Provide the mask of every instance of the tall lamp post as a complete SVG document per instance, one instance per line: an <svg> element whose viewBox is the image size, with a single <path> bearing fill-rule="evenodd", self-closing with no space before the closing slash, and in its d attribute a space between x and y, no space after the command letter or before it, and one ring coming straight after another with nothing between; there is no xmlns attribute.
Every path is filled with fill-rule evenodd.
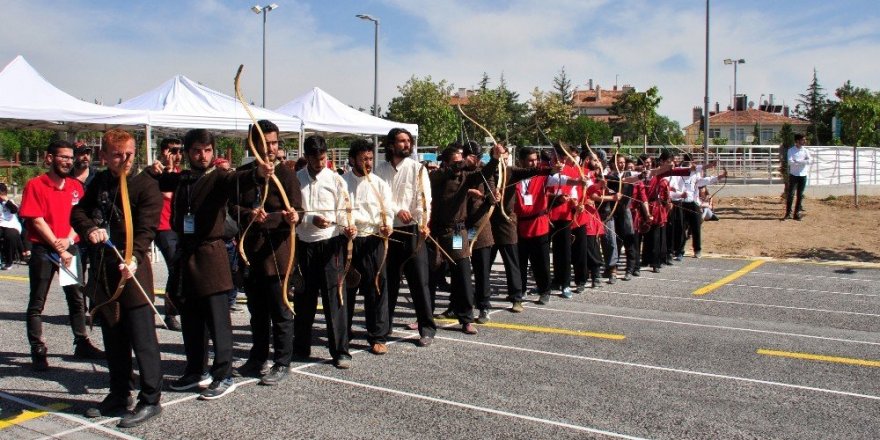
<svg viewBox="0 0 880 440"><path fill-rule="evenodd" d="M358 14L356 17L366 21L370 21L374 23L374 78L373 115L378 118L379 117L378 100L378 77L379 37L379 26L380 24L379 19L367 14ZM374 147L374 156L378 157L378 136L374 135L373 137Z"/></svg>
<svg viewBox="0 0 880 440"><path fill-rule="evenodd" d="M273 3L265 6L254 5L251 9L255 14L261 14L262 12L263 18L262 64L262 107L266 107L266 25L268 12L280 7L278 4Z"/></svg>
<svg viewBox="0 0 880 440"><path fill-rule="evenodd" d="M746 63L744 59L731 59L729 58L724 60L725 65L734 65L734 87L733 106L734 116L733 135L734 145L736 144L738 136L737 129L737 119L736 121L737 113L737 75L738 65Z"/></svg>
<svg viewBox="0 0 880 440"><path fill-rule="evenodd" d="M704 163L708 165L709 157L709 153L708 149L709 141L709 118L710 114L709 107L709 76L710 54L709 34L710 24L710 0L706 0L706 15L705 19L706 23L705 28L705 65L704 102L703 139Z"/></svg>

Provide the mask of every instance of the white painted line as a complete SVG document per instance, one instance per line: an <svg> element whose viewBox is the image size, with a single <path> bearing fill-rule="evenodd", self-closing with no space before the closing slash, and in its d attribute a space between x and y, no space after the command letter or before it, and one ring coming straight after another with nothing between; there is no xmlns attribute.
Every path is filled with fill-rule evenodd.
<svg viewBox="0 0 880 440"><path fill-rule="evenodd" d="M824 279L848 281L869 282L878 282L880 279L872 279L836 276L816 275L809 275L796 273L778 272L755 271L750 273L757 275L764 275L786 277L793 277L804 280L817 279ZM709 271L734 272L734 269L707 268L699 267L678 265L670 267L694 271L698 271L702 272Z"/></svg>
<svg viewBox="0 0 880 440"><path fill-rule="evenodd" d="M727 283L725 287L739 287L756 289L775 290L810 293L842 295L872 297L880 297L880 294L865 294L848 292L832 291L808 289L796 288L790 288L770 286L764 286ZM658 278L642 276L641 278L651 280L676 282L679 283L704 284L704 281L686 280L676 279Z"/></svg>
<svg viewBox="0 0 880 440"><path fill-rule="evenodd" d="M777 305L773 304L754 303L731 301L719 300L703 298L681 297L623 292L602 289L601 292L611 293L621 295L645 297L654 298L680 300L726 304L785 309L826 313L830 313L861 316L880 317L880 314L876 314L835 310L807 308L801 307Z"/></svg>
<svg viewBox="0 0 880 440"><path fill-rule="evenodd" d="M603 435L617 438L637 440L641 438L594 428L546 419L520 414L444 399L378 386L348 380L325 376L309 372L301 371L297 371L297 373L315 378L386 393L398 395L456 407L479 411L487 413L565 428L587 433Z"/></svg>
<svg viewBox="0 0 880 440"><path fill-rule="evenodd" d="M711 328L726 330L749 332L754 333L806 338L839 342L872 345L876 345L880 346L880 342L847 339L803 334L746 328L706 324L678 321L658 319L593 312L556 309L544 307L526 306L526 308L533 310L544 310L559 313L563 313L598 316L623 319L653 322L696 327Z"/></svg>
<svg viewBox="0 0 880 440"><path fill-rule="evenodd" d="M76 423L82 425L82 429L95 429L119 438L130 440L138 440L138 438L126 434L106 427L98 423L93 423L79 417L56 411L47 407L0 391L0 398L20 404L28 407L45 411L50 415L57 416Z"/></svg>
<svg viewBox="0 0 880 440"><path fill-rule="evenodd" d="M615 365L646 369L720 379L803 390L835 395L880 401L880 396L814 387L766 380L688 370L644 364L591 357L511 346L482 342L469 339L463 339L447 337L437 337L440 339L508 350L525 352L594 362Z"/></svg>

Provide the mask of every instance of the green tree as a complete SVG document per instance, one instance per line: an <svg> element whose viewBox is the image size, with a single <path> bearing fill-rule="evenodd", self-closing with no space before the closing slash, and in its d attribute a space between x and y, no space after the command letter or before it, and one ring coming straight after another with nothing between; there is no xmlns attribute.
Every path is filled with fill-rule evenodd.
<svg viewBox="0 0 880 440"><path fill-rule="evenodd" d="M664 144L677 145L681 145L685 143L684 134L680 127L679 123L665 116L660 115L656 115L654 121L652 133L649 137L649 142L659 142Z"/></svg>
<svg viewBox="0 0 880 440"><path fill-rule="evenodd" d="M880 93L869 93L848 96L841 101L838 107L838 115L842 121L842 139L845 144L859 146L875 146L880 145Z"/></svg>
<svg viewBox="0 0 880 440"><path fill-rule="evenodd" d="M753 128L753 139L754 139L752 143L754 145L761 145L760 131L757 123L756 122Z"/></svg>
<svg viewBox="0 0 880 440"><path fill-rule="evenodd" d="M611 144L613 133L612 127L607 123L602 121L598 121L586 116L581 115L577 117L564 127L563 132L563 138L572 144L582 144L584 140L588 140L590 144Z"/></svg>
<svg viewBox="0 0 880 440"><path fill-rule="evenodd" d="M509 121L505 126L503 131L497 135L508 141L517 145L523 145L530 143L524 130L529 126L529 109L528 104L519 101L519 93L509 90L503 72L500 77L499 84L497 91L504 98L506 111L509 115Z"/></svg>
<svg viewBox="0 0 880 440"><path fill-rule="evenodd" d="M652 136L658 117L656 110L662 98L657 87L653 86L644 92L638 92L633 89L624 92L611 108L610 113L619 117L613 126L615 135L621 136L624 143L642 143L644 135Z"/></svg>
<svg viewBox="0 0 880 440"><path fill-rule="evenodd" d="M429 145L444 146L455 139L458 131L458 118L454 110L449 104L452 88L445 80L434 82L429 75L423 79L413 76L403 85L398 87L399 96L394 97L390 103L386 117L398 121L419 124L419 145Z"/></svg>
<svg viewBox="0 0 880 440"><path fill-rule="evenodd" d="M532 134L533 139L535 139L537 144L546 144L549 140L539 133L539 127L551 142L561 138L565 135L565 129L571 121L571 116L572 112L571 105L563 102L560 95L556 93L544 92L536 87L531 93L532 98L528 103L531 114L530 118L536 126Z"/></svg>
<svg viewBox="0 0 880 440"><path fill-rule="evenodd" d="M830 121L825 119L828 115L827 110L829 103L823 88L819 83L815 67L813 73L813 78L805 94L801 94L798 100L799 104L796 109L796 115L809 122L807 129L807 133L810 144L815 145L823 145L829 143L831 139Z"/></svg>
<svg viewBox="0 0 880 440"><path fill-rule="evenodd" d="M564 104L571 106L573 98L572 82L567 76L564 65L553 79L553 88L560 101Z"/></svg>
<svg viewBox="0 0 880 440"><path fill-rule="evenodd" d="M498 90L487 89L470 97L468 105L463 106L463 110L472 118L478 122L486 128L496 137L496 141L504 140L500 133L506 132L506 126L510 120L510 115L507 110L507 101L505 96ZM481 129L475 126L468 121L464 121L467 128L466 138L481 142L486 135Z"/></svg>

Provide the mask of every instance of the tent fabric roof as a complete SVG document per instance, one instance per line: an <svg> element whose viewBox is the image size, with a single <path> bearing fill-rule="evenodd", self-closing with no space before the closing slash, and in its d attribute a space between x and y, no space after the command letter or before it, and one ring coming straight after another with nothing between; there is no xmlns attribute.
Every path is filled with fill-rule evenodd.
<svg viewBox="0 0 880 440"><path fill-rule="evenodd" d="M156 88L141 95L118 104L117 108L144 110L148 111L150 125L157 127L182 128L201 128L225 131L246 131L252 122L240 102L234 98L199 84L182 75L176 75ZM257 119L267 119L278 125L282 132L300 132L303 123L298 119L252 105L251 110Z"/></svg>
<svg viewBox="0 0 880 440"><path fill-rule="evenodd" d="M383 119L372 116L352 108L338 100L318 87L315 87L303 95L276 109L280 113L297 117L303 121L305 130L324 132L385 135L393 128L404 128L411 132L414 136L418 136L418 125L402 123Z"/></svg>
<svg viewBox="0 0 880 440"><path fill-rule="evenodd" d="M4 126L31 126L35 128L73 128L70 124L81 124L111 126L141 126L147 123L147 113L140 111L133 111L93 104L76 98L62 91L50 83L31 66L20 54L0 71L0 120L4 120Z"/></svg>

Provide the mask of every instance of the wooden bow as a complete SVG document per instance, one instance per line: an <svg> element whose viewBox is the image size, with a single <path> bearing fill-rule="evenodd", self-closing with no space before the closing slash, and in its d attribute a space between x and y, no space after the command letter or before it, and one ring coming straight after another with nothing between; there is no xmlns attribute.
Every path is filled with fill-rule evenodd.
<svg viewBox="0 0 880 440"><path fill-rule="evenodd" d="M380 208L380 215L383 229L388 227L388 219L385 204L383 200L383 196L375 186L374 186L370 177L371 172L365 170L364 174L368 185L369 185L376 197ZM384 248L382 258L378 267L374 282L376 289L377 295L381 295L380 284L382 271L386 263L389 249L389 238L390 237L381 232Z"/></svg>
<svg viewBox="0 0 880 440"><path fill-rule="evenodd" d="M296 239L296 225L290 225L289 248L289 255L282 286L282 295L283 303L289 310L293 311L293 306L288 298L289 283L295 259ZM236 97L243 106L259 136L263 147L263 153L268 159L268 147L265 136L249 106L243 96L240 89L240 81L243 68L243 63L238 69L234 79L234 88ZM287 212L295 211L291 205L285 189L276 175L272 174L271 178L267 178L260 203L257 209L263 209L268 196L269 185L270 179L277 189ZM239 252L245 264L251 265L244 250L244 244L247 233L257 217L253 216L251 220L243 232L239 244ZM262 165L266 163L257 150L249 130L247 138L248 146L258 164Z"/></svg>
<svg viewBox="0 0 880 440"><path fill-rule="evenodd" d="M505 187L506 187L505 183L507 179L507 163L499 158L498 171L498 178L496 184L496 186L500 194L501 201L499 204L499 208L503 218L509 222L513 221L505 211L503 206ZM493 135L486 127L476 121L464 112L459 103L457 106L458 111L468 120L486 133L491 140L493 147L497 144L496 138Z"/></svg>
<svg viewBox="0 0 880 440"><path fill-rule="evenodd" d="M621 145L618 140L616 150L614 155L611 157L614 162L614 168L617 175L618 181L618 188L617 190L618 198L615 202L608 216L605 220L613 218L613 216L619 203L621 196L622 198L623 177L620 169L618 165L617 157L619 153Z"/></svg>
<svg viewBox="0 0 880 440"><path fill-rule="evenodd" d="M344 282L351 268L353 249L354 235L348 237L347 246L346 258L343 271L338 280L338 298L341 306L344 305ZM336 185L340 188L336 191L341 194L346 203L346 212L347 226L350 227L354 224L353 219L353 207L346 183L337 175L337 182L343 185Z"/></svg>
<svg viewBox="0 0 880 440"><path fill-rule="evenodd" d="M566 156L576 168L580 177L583 182L583 188L582 195L576 205L576 212L584 206L586 200L587 190L587 182L588 180L583 170L583 166L572 156L567 146L561 140L559 143L561 149ZM572 229L576 229L579 225L577 223L577 216L575 216L574 221L572 225Z"/></svg>

